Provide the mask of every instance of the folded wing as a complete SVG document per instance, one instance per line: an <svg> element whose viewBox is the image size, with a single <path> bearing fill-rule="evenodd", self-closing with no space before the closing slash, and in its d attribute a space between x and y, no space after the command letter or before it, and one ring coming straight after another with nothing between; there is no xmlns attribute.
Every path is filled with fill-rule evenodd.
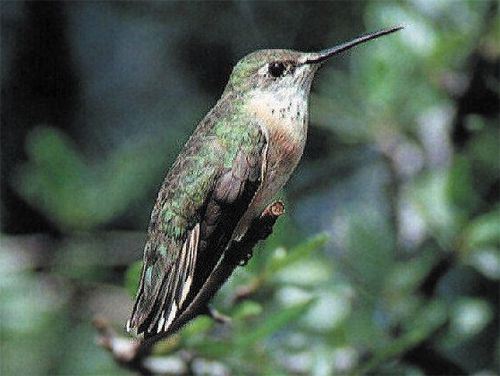
<svg viewBox="0 0 500 376"><path fill-rule="evenodd" d="M144 264L136 303L128 326L137 328L139 333L145 333L146 337L165 331L171 326L200 290L223 253L239 220L248 208L261 182L261 177L264 166L266 145L265 136L259 131L251 144L243 144L235 150L230 167L224 167L224 159L219 156L210 161L208 168L200 168L199 164L207 165L207 160L200 161L196 159L206 157L206 151L198 149L190 151L189 142L184 152L173 167L166 179L167 186L161 191L153 213L144 255ZM177 181L168 181L173 175Z"/></svg>

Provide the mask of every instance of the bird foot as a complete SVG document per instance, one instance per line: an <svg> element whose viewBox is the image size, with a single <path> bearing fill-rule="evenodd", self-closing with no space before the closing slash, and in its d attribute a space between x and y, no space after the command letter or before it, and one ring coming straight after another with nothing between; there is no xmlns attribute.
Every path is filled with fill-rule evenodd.
<svg viewBox="0 0 500 376"><path fill-rule="evenodd" d="M243 255L238 264L240 266L246 266L251 258L252 258L253 254L253 252L246 253L248 254Z"/></svg>

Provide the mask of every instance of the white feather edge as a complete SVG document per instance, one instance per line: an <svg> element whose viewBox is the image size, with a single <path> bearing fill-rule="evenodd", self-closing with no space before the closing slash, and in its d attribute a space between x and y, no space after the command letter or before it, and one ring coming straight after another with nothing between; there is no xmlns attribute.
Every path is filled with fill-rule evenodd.
<svg viewBox="0 0 500 376"><path fill-rule="evenodd" d="M173 321L177 313L178 308L176 302L174 301L172 308L170 312L166 323L165 324L164 330L166 331L169 327Z"/></svg>
<svg viewBox="0 0 500 376"><path fill-rule="evenodd" d="M163 331L169 330L168 329L175 319L178 311L182 306L190 290L194 276L196 260L196 254L199 242L200 225L198 222L195 227L191 231L189 237L182 247L181 254L180 264L184 266L188 271L188 275L186 279L183 283L181 298L178 306L176 299L174 299L172 307L168 315L166 322L163 313L158 324L158 332L161 331L161 327L164 325Z"/></svg>
<svg viewBox="0 0 500 376"><path fill-rule="evenodd" d="M192 282L194 278L194 274L196 261L196 253L198 249L199 242L200 224L198 223L193 229L190 235L190 239L188 259L188 265L187 263L188 273L187 278L185 279L180 302L180 307L182 307L185 300L190 290Z"/></svg>

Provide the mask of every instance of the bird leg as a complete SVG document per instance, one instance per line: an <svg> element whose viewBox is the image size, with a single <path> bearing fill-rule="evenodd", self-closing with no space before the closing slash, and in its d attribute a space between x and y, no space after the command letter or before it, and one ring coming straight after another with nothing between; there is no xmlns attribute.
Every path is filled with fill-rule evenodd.
<svg viewBox="0 0 500 376"><path fill-rule="evenodd" d="M246 234L239 242L233 243L225 253L223 261L234 263L238 266L245 266L253 255L253 250L257 242L265 239L272 233L274 225L278 217L285 213L284 205L281 201L277 201L265 207L266 208L259 217L255 219Z"/></svg>

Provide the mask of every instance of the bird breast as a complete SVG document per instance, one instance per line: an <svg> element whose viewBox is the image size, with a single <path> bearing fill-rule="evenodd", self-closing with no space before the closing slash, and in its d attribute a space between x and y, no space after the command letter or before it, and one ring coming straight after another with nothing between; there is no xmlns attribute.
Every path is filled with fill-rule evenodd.
<svg viewBox="0 0 500 376"><path fill-rule="evenodd" d="M278 173L286 175L289 169L290 174L295 168L302 155L305 144L307 132L308 113L307 104L307 96L299 90L290 89L275 93L256 93L248 102L247 111L258 120L266 132L268 141L267 170L279 169Z"/></svg>
<svg viewBox="0 0 500 376"><path fill-rule="evenodd" d="M253 97L248 103L247 111L258 120L266 134L268 142L265 163L261 185L254 198L248 212L249 217L253 218L259 215L288 180L295 169L302 155L306 141L308 117L307 108L307 101L296 95L284 100L276 100L275 96L262 95Z"/></svg>

